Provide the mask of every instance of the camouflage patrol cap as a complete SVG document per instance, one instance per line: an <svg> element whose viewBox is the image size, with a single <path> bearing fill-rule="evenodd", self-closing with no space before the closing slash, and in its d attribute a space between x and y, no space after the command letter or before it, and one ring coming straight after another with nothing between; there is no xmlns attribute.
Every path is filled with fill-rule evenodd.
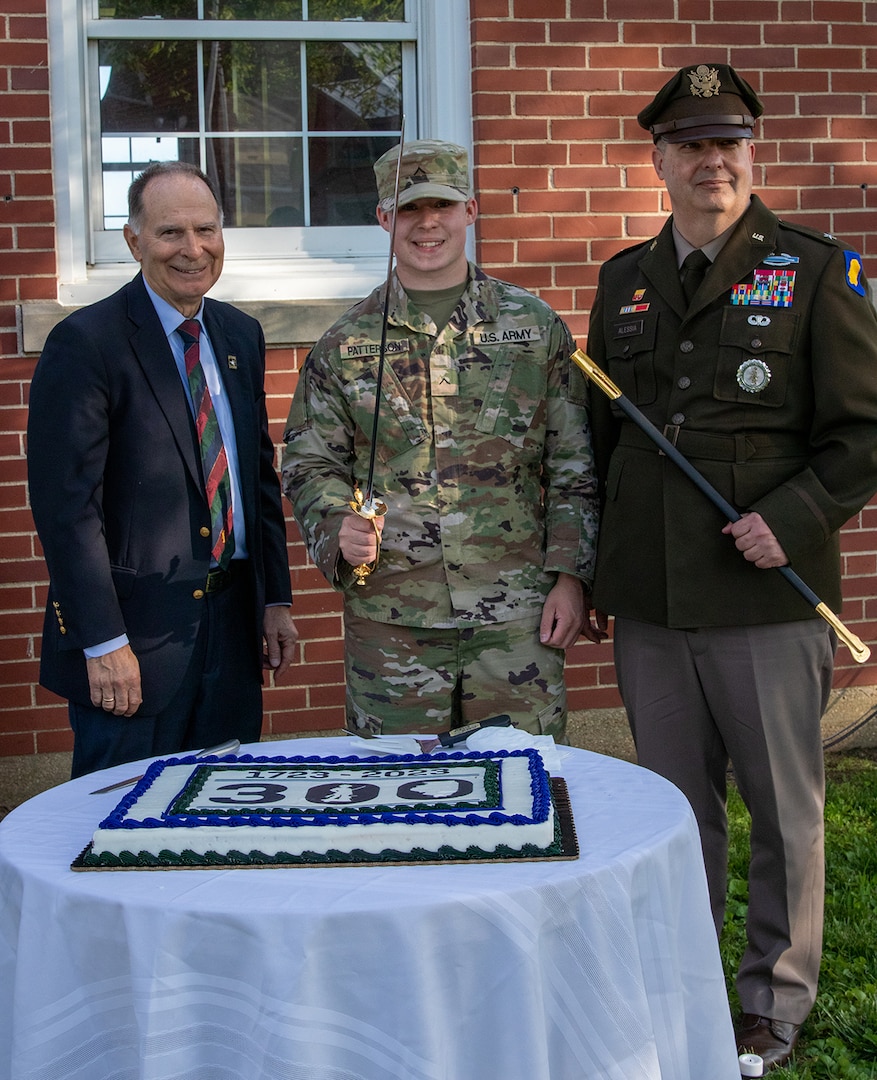
<svg viewBox="0 0 877 1080"><path fill-rule="evenodd" d="M754 90L731 66L722 64L699 64L680 69L661 89L650 104L637 115L638 124L652 133L655 142L662 138L668 142L676 143L705 138L752 138L754 121L763 113L763 106Z"/></svg>
<svg viewBox="0 0 877 1080"><path fill-rule="evenodd" d="M466 149L455 144L438 140L418 140L404 143L400 173L400 190L398 202L400 206L420 198L439 198L454 201L466 201L472 196ZM392 209L399 148L398 144L388 151L374 164L380 208L387 211Z"/></svg>

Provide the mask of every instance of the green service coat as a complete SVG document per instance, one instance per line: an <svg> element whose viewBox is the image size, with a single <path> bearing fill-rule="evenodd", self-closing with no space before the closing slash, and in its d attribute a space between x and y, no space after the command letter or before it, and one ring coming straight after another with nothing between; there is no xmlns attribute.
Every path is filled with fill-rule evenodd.
<svg viewBox="0 0 877 1080"><path fill-rule="evenodd" d="M670 220L656 239L621 252L602 266L588 342L589 354L649 420L675 440L679 449L741 513L757 510L771 527L797 572L835 612L841 603L838 531L877 491L877 320L859 257L836 239L780 220L755 196L686 312ZM815 610L778 573L754 568L721 531L726 517L595 387L590 387L592 436L603 506L594 597L595 606L610 613L674 628L771 623L817 617Z"/></svg>

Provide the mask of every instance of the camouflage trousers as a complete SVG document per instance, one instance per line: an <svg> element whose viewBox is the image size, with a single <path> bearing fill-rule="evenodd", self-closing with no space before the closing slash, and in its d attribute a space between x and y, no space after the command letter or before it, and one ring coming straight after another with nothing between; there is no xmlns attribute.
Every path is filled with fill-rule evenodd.
<svg viewBox="0 0 877 1080"><path fill-rule="evenodd" d="M566 692L563 677L564 651L544 646L538 639L540 617L459 629L432 629L386 624L345 613L346 714L348 731L360 734L438 733L506 712L519 729L535 734L550 734L562 742L566 725Z"/></svg>

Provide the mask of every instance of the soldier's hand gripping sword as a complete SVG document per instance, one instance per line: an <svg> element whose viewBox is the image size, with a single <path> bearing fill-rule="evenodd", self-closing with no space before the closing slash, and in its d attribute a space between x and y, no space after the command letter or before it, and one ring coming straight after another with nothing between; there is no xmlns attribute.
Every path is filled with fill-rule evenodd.
<svg viewBox="0 0 877 1080"><path fill-rule="evenodd" d="M358 515L372 522L374 527L377 549L373 564L364 563L354 567L353 574L357 585L364 585L367 577L377 566L380 553L381 533L376 520L387 513L386 503L375 499L373 490L378 428L381 404L382 382L386 351L389 306L399 192L404 139L405 119L404 114L401 119L399 149L395 175L387 273L382 315L382 325L375 393L375 402L368 470L364 493L357 485L354 489L354 497L348 504Z"/></svg>
<svg viewBox="0 0 877 1080"><path fill-rule="evenodd" d="M743 517L621 391L593 360L581 350L576 350L571 358L577 365L625 414L640 429L683 471L710 501L733 523ZM870 658L870 649L842 623L838 616L827 607L801 578L787 565L775 567L800 594L833 629L839 638L849 649L854 659L859 663L863 663Z"/></svg>

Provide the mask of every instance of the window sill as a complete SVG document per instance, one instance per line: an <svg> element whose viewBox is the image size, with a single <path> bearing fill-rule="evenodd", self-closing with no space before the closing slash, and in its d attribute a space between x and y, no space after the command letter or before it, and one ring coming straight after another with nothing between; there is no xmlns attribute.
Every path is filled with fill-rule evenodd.
<svg viewBox="0 0 877 1080"><path fill-rule="evenodd" d="M234 260L227 257L222 275L208 296L234 304L262 323L268 347L311 345L350 306L372 291L386 276L386 262L380 259L308 260L297 264L288 260L266 261ZM75 309L89 305L111 294L131 279L136 268L132 263L90 268L85 281L58 284L58 301L28 301L19 305L22 350L25 354L40 353L50 330Z"/></svg>

